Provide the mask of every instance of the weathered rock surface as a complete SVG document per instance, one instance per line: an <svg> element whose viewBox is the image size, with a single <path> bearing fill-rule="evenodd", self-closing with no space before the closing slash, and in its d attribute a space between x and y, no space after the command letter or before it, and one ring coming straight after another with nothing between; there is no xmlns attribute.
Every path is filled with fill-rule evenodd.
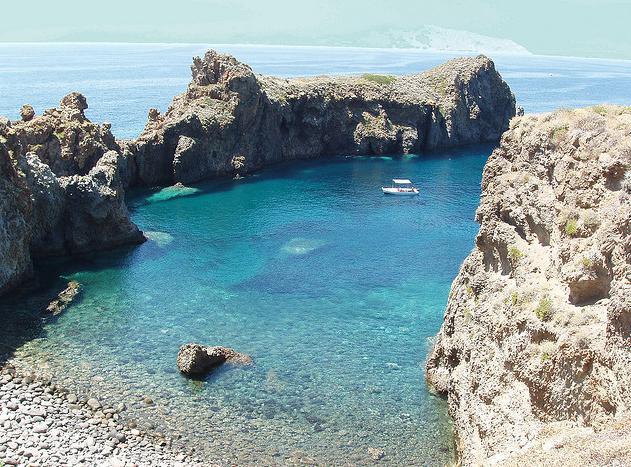
<svg viewBox="0 0 631 467"><path fill-rule="evenodd" d="M119 149L107 126L93 125L82 113L88 105L82 95L73 93L63 99L60 108L48 110L41 116L33 116L20 122L0 122L0 189L3 195L0 201L0 211L4 213L0 221L0 255L3 259L0 269L0 292L4 292L29 276L32 271L31 258L43 256L73 254L111 248L130 243L138 243L144 240L142 234L129 219L123 192L128 161L115 150Z"/></svg>
<svg viewBox="0 0 631 467"><path fill-rule="evenodd" d="M0 293L1 293L16 285L32 273L32 264L29 249L31 234L28 221L32 211L32 203L25 183L20 178L11 161L9 153L5 145L7 139L0 136Z"/></svg>
<svg viewBox="0 0 631 467"><path fill-rule="evenodd" d="M468 465L487 462L515 465L525 462L605 465L613 460L631 462L631 331L631 182L628 171L631 163L631 108L602 107L515 118L484 168L481 203L476 215L480 226L474 251L468 256L452 286L444 321L427 364L427 379L441 393L447 394L463 464Z"/></svg>
<svg viewBox="0 0 631 467"><path fill-rule="evenodd" d="M232 349L218 346L212 347L192 343L183 345L178 352L177 361L177 365L180 371L189 376L200 376L207 373L217 366L227 362L236 365L250 365L253 363L250 356L237 352Z"/></svg>
<svg viewBox="0 0 631 467"><path fill-rule="evenodd" d="M85 97L78 93L71 93L63 98L58 108L45 110L41 116L32 116L24 121L13 123L12 127L23 148L24 153L30 152L36 154L40 160L48 165L56 176L86 175L95 165L97 161L108 151L112 150L120 152L120 148L110 130L110 124L97 125L88 120L84 113L88 106Z"/></svg>
<svg viewBox="0 0 631 467"><path fill-rule="evenodd" d="M211 50L202 58L195 58L192 67L193 79L185 93L175 98L165 116L152 108L145 130L135 142L121 143L132 164L132 182L151 185L156 184L188 183L210 177L242 174L279 161L322 157L343 154L405 153L442 147L498 140L515 111L515 100L507 85L496 71L493 62L485 57L456 59L425 73L382 80L366 77L327 77L284 79L254 74L250 67L229 56Z"/></svg>
<svg viewBox="0 0 631 467"><path fill-rule="evenodd" d="M76 281L70 281L65 289L59 293L57 297L48 305L45 311L55 316L61 314L67 307L77 297L81 290L81 285Z"/></svg>

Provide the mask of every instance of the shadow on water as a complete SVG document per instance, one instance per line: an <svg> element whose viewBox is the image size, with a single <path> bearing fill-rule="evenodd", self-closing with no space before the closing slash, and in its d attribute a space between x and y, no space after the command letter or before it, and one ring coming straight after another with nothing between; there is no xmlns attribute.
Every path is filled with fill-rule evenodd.
<svg viewBox="0 0 631 467"><path fill-rule="evenodd" d="M475 153L490 155L498 144L484 143L482 144L466 145L448 149L439 149L416 154L400 155L393 154L375 155L345 155L329 156L325 158L284 161L269 165L257 171L252 172L239 179L224 178L212 179L188 185L187 186L196 189L159 202L166 202L184 197L197 197L215 193L230 191L245 183L254 183L261 181L295 179L297 171L316 168L321 165L336 163L343 164L352 161L364 160L368 161L408 159L412 162L421 162L447 160L463 158ZM128 197L128 203L130 210L151 202L146 199L158 192L163 188L138 187L130 190Z"/></svg>
<svg viewBox="0 0 631 467"><path fill-rule="evenodd" d="M44 313L46 307L60 292L66 288L71 276L78 271L96 271L106 268L123 268L131 255L136 254L136 247L125 247L114 250L64 258L49 258L36 261L34 265L35 275L32 279L19 288L8 294L0 299L0 366L11 358L16 350L26 343L32 340L46 337L46 324L52 324L60 317ZM82 297L81 293L73 300L72 305L80 304Z"/></svg>

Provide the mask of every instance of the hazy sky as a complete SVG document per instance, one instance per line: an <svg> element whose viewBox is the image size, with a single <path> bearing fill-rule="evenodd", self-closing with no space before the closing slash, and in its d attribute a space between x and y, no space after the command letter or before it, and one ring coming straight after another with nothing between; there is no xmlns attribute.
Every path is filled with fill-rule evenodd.
<svg viewBox="0 0 631 467"><path fill-rule="evenodd" d="M4 21L0 33L0 41L122 41L147 42L265 43L303 45L318 44L351 44L363 35L376 31L396 29L411 30L429 24L514 40L534 53L624 58L631 59L631 0L391 0L387 1L357 0L111 0L104 3L85 0L31 0L5 2L2 8Z"/></svg>

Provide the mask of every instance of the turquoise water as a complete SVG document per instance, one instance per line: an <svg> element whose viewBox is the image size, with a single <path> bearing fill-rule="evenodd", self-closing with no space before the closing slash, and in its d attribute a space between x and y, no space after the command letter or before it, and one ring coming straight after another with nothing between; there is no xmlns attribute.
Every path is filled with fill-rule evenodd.
<svg viewBox="0 0 631 467"><path fill-rule="evenodd" d="M329 464L369 464L368 446L385 450L387 465L441 465L453 459L452 435L444 401L430 394L423 380L423 366L432 337L439 329L451 282L465 256L472 248L477 227L474 221L482 169L491 147L475 147L402 158L337 158L326 161L277 166L239 181L216 181L184 189L170 188L132 193L129 200L133 218L151 239L141 246L64 261L49 261L40 265L38 281L32 290L0 300L0 349L13 355L17 362L51 374L73 391L127 404L126 417L149 429L181 436L182 445L195 446L211 459L240 464L283 464L310 461ZM142 130L149 106L165 109L173 95L185 89L191 55L203 52L203 45L0 45L0 114L16 117L21 103L31 102L38 112L57 103L66 92L80 90L90 101L89 116L96 121L110 121L117 137L134 137ZM493 57L527 112L608 102L630 104L631 62L543 57ZM221 46L254 66L255 71L286 76L363 72L404 73L424 70L452 56L414 51L311 48ZM175 359L179 345L190 341L233 347L254 357L254 368L221 368L204 381L189 381L176 372ZM70 278L83 283L82 296L58 319L43 321L40 311ZM421 187L421 197L404 199L383 196L378 187L399 175L411 178ZM148 406L142 400L146 395L156 402Z"/></svg>
<svg viewBox="0 0 631 467"><path fill-rule="evenodd" d="M262 459L283 463L298 451L321 463L367 463L367 447L383 448L391 464L447 463L453 455L450 427L443 401L427 392L422 374L430 339L439 327L450 284L471 246L477 227L472 217L478 201L481 171L490 148L482 147L440 154L394 158L336 158L329 161L282 165L245 179L204 184L192 189L137 193L130 201L134 219L151 239L138 248L94 256L77 262L48 265L37 296L48 297L57 290L46 285L60 274L84 284L83 297L55 322L44 325L44 336L24 342L16 351L17 359L74 379L79 387L105 395L111 402L127 401L132 416L177 430L187 437L195 431L209 434L195 443L234 462L247 463ZM178 375L174 364L179 345L191 341L230 346L253 356L255 368L223 368L198 385ZM416 180L424 195L413 198L385 197L378 187L402 174ZM31 320L34 334L40 332L33 299L26 305L18 299L5 304L4 319ZM146 409L139 399L148 394L157 404Z"/></svg>

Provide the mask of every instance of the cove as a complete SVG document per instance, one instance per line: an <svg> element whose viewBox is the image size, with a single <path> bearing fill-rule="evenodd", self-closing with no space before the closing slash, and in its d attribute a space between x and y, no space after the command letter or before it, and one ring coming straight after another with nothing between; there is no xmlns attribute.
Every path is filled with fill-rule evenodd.
<svg viewBox="0 0 631 467"><path fill-rule="evenodd" d="M423 368L431 337L439 330L451 283L474 241L482 168L492 148L484 146L402 157L338 157L324 161L281 164L240 180L211 181L185 190L153 190L133 193L128 201L133 219L150 239L139 247L43 264L36 289L0 302L2 348L22 365L53 374L63 385L81 393L98 394L105 402L127 404L126 416L149 430L181 434L181 443L228 462L276 464L306 461L329 464L370 462L367 447L383 449L389 464L444 464L453 460L453 439L444 401L432 395L424 384ZM254 357L255 368L221 368L202 381L190 381L179 374L174 362L179 346L188 342L230 346ZM55 320L42 321L39 309L70 278L83 284L82 297ZM398 176L410 177L422 191L419 198L385 197L379 187Z"/></svg>

